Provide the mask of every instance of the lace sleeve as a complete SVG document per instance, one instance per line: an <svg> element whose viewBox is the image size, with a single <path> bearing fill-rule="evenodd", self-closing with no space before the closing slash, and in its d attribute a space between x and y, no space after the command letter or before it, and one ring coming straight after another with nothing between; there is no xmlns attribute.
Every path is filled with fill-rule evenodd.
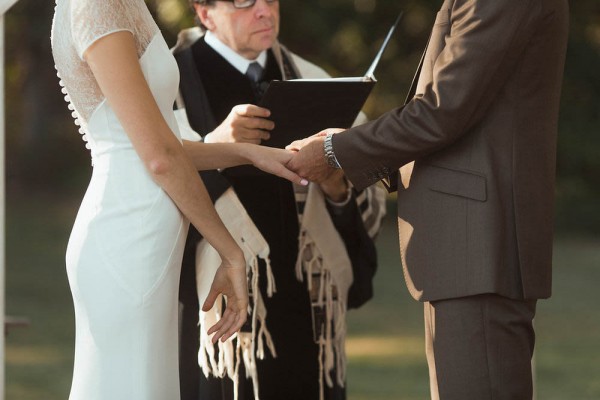
<svg viewBox="0 0 600 400"><path fill-rule="evenodd" d="M131 3L136 3L129 0L72 0L71 5L71 30L73 43L79 57L83 60L83 55L88 48L98 40L110 34L121 31L128 31L136 36L136 15L136 11L131 9Z"/></svg>

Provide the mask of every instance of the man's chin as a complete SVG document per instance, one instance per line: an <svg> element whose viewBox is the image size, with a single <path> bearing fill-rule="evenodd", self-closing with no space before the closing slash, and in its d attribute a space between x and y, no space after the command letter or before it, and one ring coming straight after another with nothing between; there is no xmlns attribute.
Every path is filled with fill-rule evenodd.
<svg viewBox="0 0 600 400"><path fill-rule="evenodd" d="M259 49L259 52L270 49L273 45L276 39L272 36L267 36L269 37L258 38L257 44L254 48Z"/></svg>

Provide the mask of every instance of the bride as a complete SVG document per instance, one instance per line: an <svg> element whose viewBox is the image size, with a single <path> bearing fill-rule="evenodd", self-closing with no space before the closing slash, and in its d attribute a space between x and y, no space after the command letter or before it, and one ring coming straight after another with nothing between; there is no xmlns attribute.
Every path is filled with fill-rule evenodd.
<svg viewBox="0 0 600 400"><path fill-rule="evenodd" d="M288 151L245 144L206 144L181 141L172 107L178 90L178 68L143 0L57 0L51 38L56 67L65 98L91 154L93 169L91 180L78 213L68 245L66 259L68 277L74 301L76 321L75 361L70 400L179 400L177 324L178 310L177 294L182 253L189 221L221 255L222 263L213 280L210 294L203 306L204 311L210 309L220 292L227 297L227 307L219 322L209 330L215 340L228 340L246 320L248 300L244 255L218 217L196 170L221 168L248 163L302 185L307 183L284 166L292 156Z"/></svg>

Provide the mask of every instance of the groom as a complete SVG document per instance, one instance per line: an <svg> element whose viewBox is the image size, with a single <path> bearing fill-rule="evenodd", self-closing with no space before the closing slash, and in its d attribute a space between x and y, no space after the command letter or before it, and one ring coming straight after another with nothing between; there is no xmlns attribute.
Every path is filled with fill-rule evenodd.
<svg viewBox="0 0 600 400"><path fill-rule="evenodd" d="M568 30L568 0L446 0L438 12L414 91L405 106L389 112L376 120L335 135L330 130L291 145L300 151L290 165L302 176L317 182L340 167L355 187L362 188L390 175L390 184L398 187L398 208L401 257L410 294L424 303L427 357L429 366L432 399L451 400L511 400L532 398L531 358L535 339L532 323L538 299L551 296L554 179L558 108Z"/></svg>

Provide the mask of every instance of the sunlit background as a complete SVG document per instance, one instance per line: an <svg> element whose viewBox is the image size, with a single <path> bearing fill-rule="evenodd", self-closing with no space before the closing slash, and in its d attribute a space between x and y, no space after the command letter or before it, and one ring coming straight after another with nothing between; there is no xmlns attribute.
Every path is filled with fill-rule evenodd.
<svg viewBox="0 0 600 400"><path fill-rule="evenodd" d="M7 224L7 244L6 311L9 316L28 318L30 326L12 328L7 335L6 364L7 400L62 400L68 397L72 368L74 332L73 310L64 267L64 253L70 229L91 172L90 157L74 126L59 89L48 41L54 2L49 0L21 0L6 16ZM563 89L558 152L554 297L539 303L537 320L538 338L535 358L537 399L575 400L600 399L600 204L600 2L596 0L571 1L571 32ZM441 0L280 0L282 19L281 39L291 50L323 67L334 76L360 76L366 71L381 42L401 8L407 12L376 71L378 83L364 110L372 119L403 102ZM375 299L350 315L348 344L349 364L348 391L350 400L428 399L427 367L424 352L422 308L408 296L400 270L393 205L390 197L389 217L378 240L380 267L376 278ZM174 44L178 30L194 25L186 0L149 0L149 6L170 46Z"/></svg>

